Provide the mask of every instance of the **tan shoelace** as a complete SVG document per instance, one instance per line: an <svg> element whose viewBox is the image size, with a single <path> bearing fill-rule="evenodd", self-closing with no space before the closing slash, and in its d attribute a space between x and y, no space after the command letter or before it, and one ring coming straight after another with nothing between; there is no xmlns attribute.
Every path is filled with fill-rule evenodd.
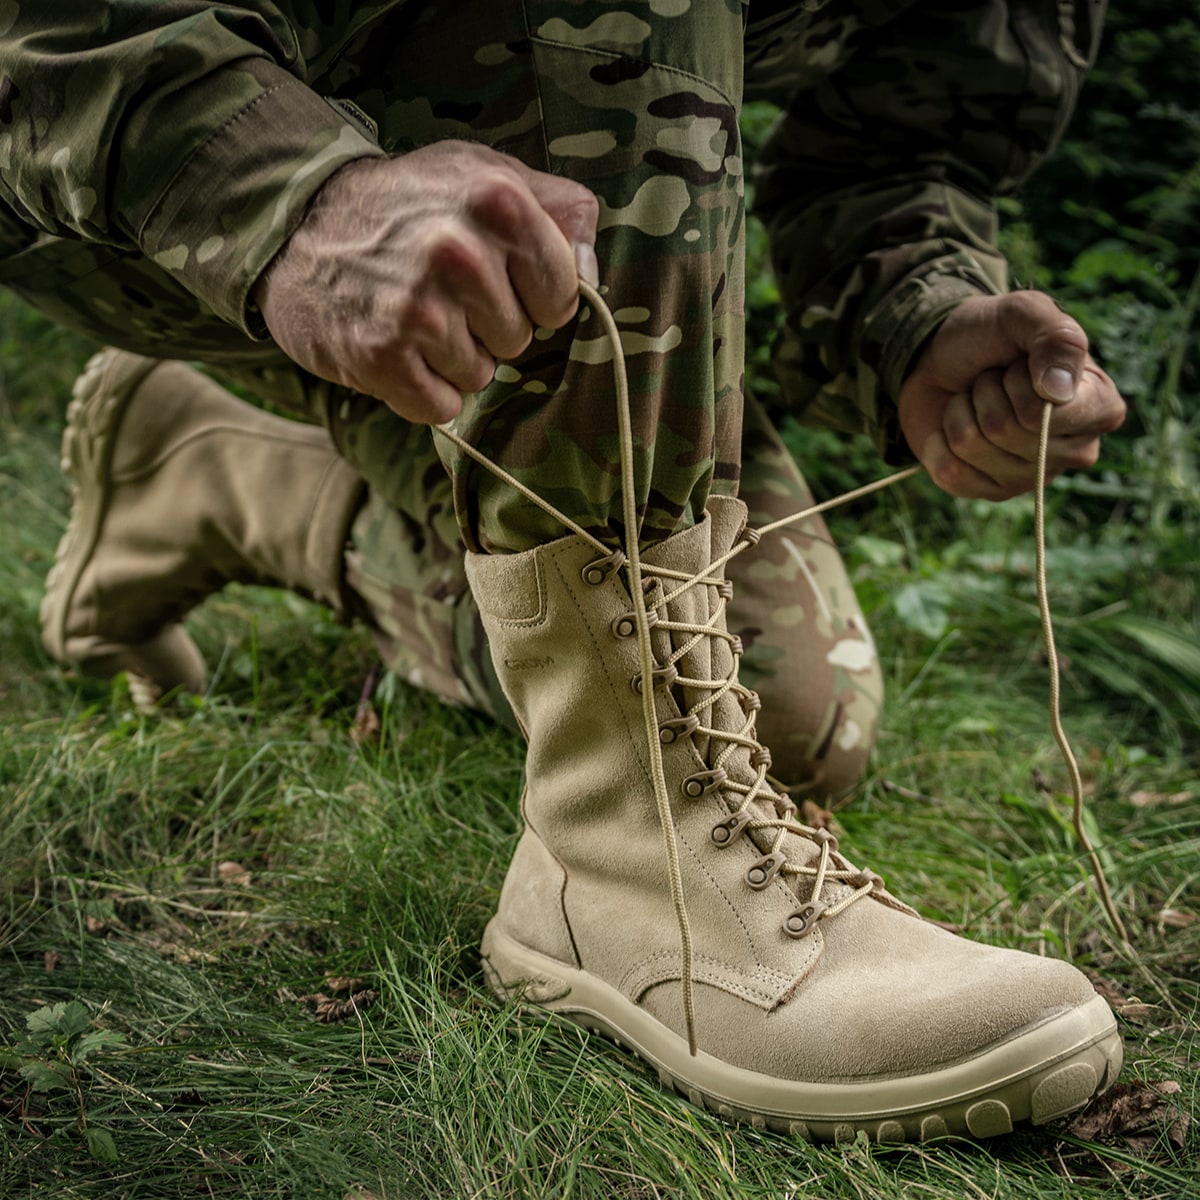
<svg viewBox="0 0 1200 1200"><path fill-rule="evenodd" d="M730 815L736 826L730 837L749 829L776 830L772 850L760 861L764 871L813 878L809 904L802 912L804 934L819 920L828 920L881 885L878 875L856 869L838 855L835 838L791 819L792 803L774 792L765 781L769 760L755 737L752 705L743 728L735 733L699 724L689 732L705 734L726 744L711 762L716 771L740 745L759 755L755 781L750 785L722 779L721 790L742 795L741 805ZM630 401L624 354L615 318L598 290L581 279L580 292L602 322L613 348L613 370L618 414L623 515L627 544L621 548L633 603L642 681L656 678L644 582L649 575L679 583L655 605L663 607L693 586L719 586L716 574L731 559L759 541L763 535L915 476L924 468L913 466L753 530L747 530L728 552L694 576L643 566L638 544ZM1049 605L1045 561L1044 500L1051 402L1045 403L1040 431L1035 494L1035 544L1037 592L1050 678L1050 724L1072 782L1074 832L1090 863L1104 908L1123 945L1129 943L1106 880L1102 865L1083 824L1084 797L1080 772L1061 723L1059 674ZM640 688L655 801L680 939L682 996L690 1051L696 1053L692 939L667 784L653 686ZM605 544L443 425L434 427L435 432L607 557L613 551ZM684 716L697 717L734 688L742 699L752 695L736 681L736 655L732 675L723 681L703 681L676 676L675 683L703 693ZM671 655L667 666L679 661L706 636L723 636L710 627L657 619L654 625L661 631L694 635ZM782 849L789 833L806 838L820 846L816 865L789 862ZM820 898L826 882L846 883L855 889L827 907ZM756 800L776 806L775 819L751 815ZM715 625L724 606L724 596L720 594L711 619Z"/></svg>

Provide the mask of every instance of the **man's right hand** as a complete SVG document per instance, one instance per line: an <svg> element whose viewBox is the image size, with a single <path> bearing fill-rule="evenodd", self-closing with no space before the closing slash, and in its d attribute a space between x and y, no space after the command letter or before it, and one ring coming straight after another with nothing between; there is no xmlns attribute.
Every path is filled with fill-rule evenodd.
<svg viewBox="0 0 1200 1200"><path fill-rule="evenodd" d="M305 218L256 285L253 293L273 338L292 359L315 375L380 399L407 420L441 424L460 412L463 394L481 390L492 379L496 360L516 357L529 345L534 327L559 328L571 319L577 308L579 275L596 282L594 244L599 204L587 187L531 169L515 159L474 143L446 141L391 159L362 159L342 168L321 188Z"/></svg>

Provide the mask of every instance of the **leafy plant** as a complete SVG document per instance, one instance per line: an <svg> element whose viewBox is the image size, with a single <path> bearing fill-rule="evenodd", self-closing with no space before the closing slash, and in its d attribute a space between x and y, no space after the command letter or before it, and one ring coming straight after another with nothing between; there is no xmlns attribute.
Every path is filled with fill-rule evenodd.
<svg viewBox="0 0 1200 1200"><path fill-rule="evenodd" d="M26 1036L12 1046L0 1049L0 1070L14 1070L26 1081L30 1094L68 1093L73 1103L73 1121L92 1158L114 1163L118 1156L114 1139L110 1131L89 1120L84 1082L91 1072L91 1063L98 1056L124 1045L126 1039L118 1032L96 1027L90 1010L81 1001L73 1000L37 1008L26 1016Z"/></svg>

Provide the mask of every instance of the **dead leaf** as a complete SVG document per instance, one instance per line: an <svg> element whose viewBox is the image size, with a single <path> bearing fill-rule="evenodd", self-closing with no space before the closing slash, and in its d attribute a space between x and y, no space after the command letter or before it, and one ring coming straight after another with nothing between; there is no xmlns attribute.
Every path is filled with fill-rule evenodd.
<svg viewBox="0 0 1200 1200"><path fill-rule="evenodd" d="M1145 1020L1157 1006L1140 1001L1137 997L1129 995L1112 980L1087 972L1089 978L1098 994L1106 1000L1115 1013L1124 1019L1135 1023Z"/></svg>
<svg viewBox="0 0 1200 1200"><path fill-rule="evenodd" d="M47 973L55 970L59 960L59 955L53 951L46 951L44 954L44 966Z"/></svg>
<svg viewBox="0 0 1200 1200"><path fill-rule="evenodd" d="M1177 1152L1183 1149L1191 1117L1171 1099L1182 1091L1181 1086L1175 1081L1134 1082L1117 1085L1091 1103L1071 1121L1069 1132L1082 1140L1101 1142L1120 1142L1136 1154L1147 1156L1165 1139Z"/></svg>
<svg viewBox="0 0 1200 1200"><path fill-rule="evenodd" d="M352 991L364 982L361 978L352 978L337 976L326 971L326 984L332 992Z"/></svg>
<svg viewBox="0 0 1200 1200"><path fill-rule="evenodd" d="M378 993L372 989L365 989L351 995L344 1000L325 997L316 1005L315 1016L319 1023L334 1023L345 1020L371 1007L378 998Z"/></svg>
<svg viewBox="0 0 1200 1200"><path fill-rule="evenodd" d="M227 861L219 864L216 871L223 885L238 887L249 887L251 880L251 874L249 870L240 864L232 861Z"/></svg>
<svg viewBox="0 0 1200 1200"><path fill-rule="evenodd" d="M371 1007L378 998L378 991L369 988L353 992L345 999L338 999L322 993L308 994L296 996L287 989L281 989L276 993L282 999L313 1005L315 1019L321 1023L334 1023L348 1019Z"/></svg>

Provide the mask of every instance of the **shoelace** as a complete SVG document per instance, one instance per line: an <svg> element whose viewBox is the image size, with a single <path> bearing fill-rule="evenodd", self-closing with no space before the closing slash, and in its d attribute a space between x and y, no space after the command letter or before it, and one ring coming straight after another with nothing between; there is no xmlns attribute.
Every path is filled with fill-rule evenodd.
<svg viewBox="0 0 1200 1200"><path fill-rule="evenodd" d="M706 637L735 638L716 629L727 595L717 574L731 560L769 533L913 477L924 468L912 466L742 534L729 551L694 576L643 565L638 544L633 440L628 382L619 329L610 308L597 289L581 279L578 288L601 322L613 348L613 369L618 417L625 545L616 552L442 424L433 430L627 572L643 682L657 678L650 628L693 636L671 653L665 666L673 668ZM702 694L684 713L687 734L707 736L726 745L712 759L709 775L723 791L743 797L729 820L730 840L746 830L774 830L772 849L750 869L759 869L764 887L777 875L812 878L808 902L793 915L800 927L786 932L803 937L820 921L828 920L883 885L879 875L853 867L838 852L836 839L826 831L812 828L793 820L794 804L771 789L766 778L771 759L754 734L754 694L736 681L736 653L730 675L725 680L698 680L675 675L674 683ZM1048 595L1045 540L1045 495L1051 403L1045 402L1040 429L1035 492L1035 568L1039 610L1049 669L1049 711L1051 727L1071 780L1074 834L1089 862L1103 906L1123 946L1129 939L1107 883L1103 866L1085 828L1082 777L1061 722L1059 673ZM653 685L640 688L654 795L680 943L682 998L690 1053L697 1054L693 976L693 945L662 753L662 743ZM650 617L645 587L649 578L673 581L678 585L654 605L663 608L694 586L716 588L717 598L707 626ZM715 729L698 719L731 691L742 700L747 719L739 731ZM756 774L750 785L724 777L723 765L739 746L749 751ZM805 838L819 846L816 864L791 862L783 849L789 834ZM854 889L828 906L822 899L823 888L833 881ZM755 814L756 801L775 808L775 818Z"/></svg>

